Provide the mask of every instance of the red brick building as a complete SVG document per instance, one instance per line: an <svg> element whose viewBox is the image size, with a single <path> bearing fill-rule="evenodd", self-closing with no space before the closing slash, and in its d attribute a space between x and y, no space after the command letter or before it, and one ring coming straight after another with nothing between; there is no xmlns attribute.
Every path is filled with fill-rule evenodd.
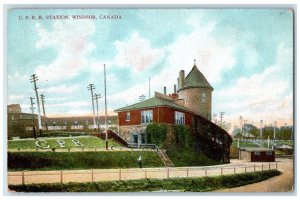
<svg viewBox="0 0 300 200"><path fill-rule="evenodd" d="M138 103L114 110L118 113L118 131L121 137L129 143L135 143L140 144L147 143L146 128L149 123L161 123L168 126L167 140L170 144L175 139L171 137L174 135L174 127L177 125L183 125L189 128L191 133L195 136L195 143L197 147L217 160L229 161L229 150L232 140L229 134L224 130L210 121L211 113L211 96L212 88L198 68L194 65L190 73L184 78L184 70L180 71L178 80L179 84L178 92L175 85L174 87L174 93L167 95L165 91L164 94L156 92L154 97Z"/></svg>

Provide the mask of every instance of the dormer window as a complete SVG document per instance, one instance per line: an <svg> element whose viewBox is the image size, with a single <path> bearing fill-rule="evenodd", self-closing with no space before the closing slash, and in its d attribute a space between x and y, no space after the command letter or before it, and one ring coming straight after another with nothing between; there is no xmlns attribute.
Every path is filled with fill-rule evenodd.
<svg viewBox="0 0 300 200"><path fill-rule="evenodd" d="M201 93L201 102L204 103L206 102L206 93L202 92L204 93Z"/></svg>

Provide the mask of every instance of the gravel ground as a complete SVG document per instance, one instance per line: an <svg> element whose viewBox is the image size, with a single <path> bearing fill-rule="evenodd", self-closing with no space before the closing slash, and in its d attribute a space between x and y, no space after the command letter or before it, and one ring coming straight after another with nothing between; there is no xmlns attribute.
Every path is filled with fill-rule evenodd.
<svg viewBox="0 0 300 200"><path fill-rule="evenodd" d="M294 174L293 159L285 158L279 158L275 160L278 161L278 169L283 173L279 176L277 176L261 182L239 187L214 191L215 192L293 192L294 190ZM235 161L238 162L240 161Z"/></svg>

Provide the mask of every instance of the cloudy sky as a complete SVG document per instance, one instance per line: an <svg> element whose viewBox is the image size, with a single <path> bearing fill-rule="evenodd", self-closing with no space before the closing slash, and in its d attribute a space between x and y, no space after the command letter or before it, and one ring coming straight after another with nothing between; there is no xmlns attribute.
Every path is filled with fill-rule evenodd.
<svg viewBox="0 0 300 200"><path fill-rule="evenodd" d="M87 88L88 84L93 83L96 88L95 92L104 96L104 88L103 65L107 65L107 89L108 109L111 113L116 109L139 101L139 96L143 94L148 97L148 81L151 76L151 98L155 91L163 92L163 86L167 86L168 93L172 92L173 86L177 81L179 71L183 69L188 73L192 68L195 58L198 67L213 87L213 113L225 112L225 120L237 124L240 116L256 125L262 118L266 124L271 124L276 120L279 125L285 123L292 124L293 110L293 14L290 10L278 9L205 9L201 10L193 9L151 9L147 10L135 9L108 9L52 10L10 10L8 18L8 51L7 55L8 89L8 104L17 103L21 105L24 112L30 112L30 96L35 97L33 86L29 79L31 74L36 73L39 79L37 83L39 93L45 95L46 101L45 107L48 116L74 115L84 115L92 113L92 109L90 92ZM72 19L72 15L93 15L98 19ZM70 19L46 19L47 16L67 15ZM102 19L108 15L120 15L122 19ZM104 109L104 97L99 100L101 114ZM26 19L26 16L41 16L43 19Z"/></svg>

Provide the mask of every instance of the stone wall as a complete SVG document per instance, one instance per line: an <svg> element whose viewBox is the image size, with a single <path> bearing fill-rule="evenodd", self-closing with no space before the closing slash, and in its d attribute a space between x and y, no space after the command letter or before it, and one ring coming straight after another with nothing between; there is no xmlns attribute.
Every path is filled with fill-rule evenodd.
<svg viewBox="0 0 300 200"><path fill-rule="evenodd" d="M211 120L211 112L212 102L211 104L212 96L211 98L212 90L209 88L187 88L189 89L180 90L179 93L179 97L180 99L184 99L184 106L190 109L197 114L199 114L207 119ZM202 100L201 94L204 93L206 94L204 103Z"/></svg>

